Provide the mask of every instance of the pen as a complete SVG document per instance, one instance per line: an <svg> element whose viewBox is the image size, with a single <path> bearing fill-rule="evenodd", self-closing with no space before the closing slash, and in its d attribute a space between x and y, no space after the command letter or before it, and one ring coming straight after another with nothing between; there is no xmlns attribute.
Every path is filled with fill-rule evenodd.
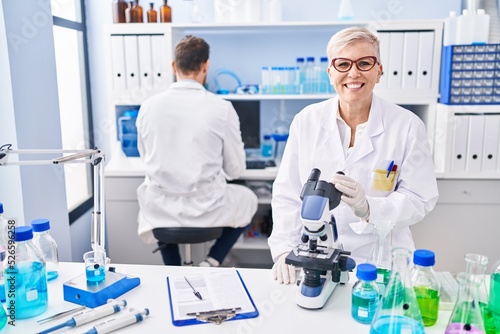
<svg viewBox="0 0 500 334"><path fill-rule="evenodd" d="M196 291L190 282L188 280L186 276L184 276L184 278L185 280L192 289L194 294L198 299L202 300L202 296L201 296L200 292Z"/></svg>
<svg viewBox="0 0 500 334"><path fill-rule="evenodd" d="M388 178L389 177L391 172L394 165L394 160L392 160L389 165L387 169L388 172L386 178Z"/></svg>

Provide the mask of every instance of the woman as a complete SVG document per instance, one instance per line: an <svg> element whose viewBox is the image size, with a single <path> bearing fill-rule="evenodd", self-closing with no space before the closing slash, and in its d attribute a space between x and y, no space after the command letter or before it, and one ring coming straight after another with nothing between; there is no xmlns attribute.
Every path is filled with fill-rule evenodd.
<svg viewBox="0 0 500 334"><path fill-rule="evenodd" d="M374 95L373 90L382 73L383 67L380 61L379 39L366 28L352 27L338 32L328 41L327 52L330 63L327 74L338 95L334 98L308 106L295 116L290 127L290 134L273 190L272 208L273 212L273 231L268 241L274 261L273 278L284 284L295 283L295 268L285 264L285 258L295 244L300 243L302 225L300 221L300 192L312 169L317 168L322 172L321 179L330 180L343 195L339 206L332 211L337 223L339 240L357 262L365 262L377 237L371 222L383 220L394 223L392 245L415 249L409 226L422 220L435 206L438 196L437 185L428 137L423 122L413 113ZM341 170L345 175L335 173Z"/></svg>

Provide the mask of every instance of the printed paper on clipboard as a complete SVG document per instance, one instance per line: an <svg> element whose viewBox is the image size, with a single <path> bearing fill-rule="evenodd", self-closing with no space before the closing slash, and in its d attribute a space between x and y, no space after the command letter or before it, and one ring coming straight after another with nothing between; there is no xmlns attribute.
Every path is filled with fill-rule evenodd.
<svg viewBox="0 0 500 334"><path fill-rule="evenodd" d="M238 309L235 316L229 320L245 319L257 317L259 313L238 271L233 268L219 268L206 272L196 272L172 274L167 277L167 282L172 321L173 325L178 326L206 323L197 319L193 313L202 312L210 312L215 310L232 309ZM201 300L195 296L193 289L199 292L203 296ZM192 287L187 283L186 278L187 278Z"/></svg>

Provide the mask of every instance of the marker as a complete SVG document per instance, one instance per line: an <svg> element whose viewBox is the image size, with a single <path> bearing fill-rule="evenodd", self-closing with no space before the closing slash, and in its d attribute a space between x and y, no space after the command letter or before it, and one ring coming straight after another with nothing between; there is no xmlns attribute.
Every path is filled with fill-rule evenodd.
<svg viewBox="0 0 500 334"><path fill-rule="evenodd" d="M202 300L202 296L201 296L200 292L196 291L190 282L188 280L186 276L184 276L184 278L185 280L192 289L194 294L198 299Z"/></svg>
<svg viewBox="0 0 500 334"><path fill-rule="evenodd" d="M389 177L394 165L394 160L392 160L389 165L387 169L388 172L386 178L388 178Z"/></svg>

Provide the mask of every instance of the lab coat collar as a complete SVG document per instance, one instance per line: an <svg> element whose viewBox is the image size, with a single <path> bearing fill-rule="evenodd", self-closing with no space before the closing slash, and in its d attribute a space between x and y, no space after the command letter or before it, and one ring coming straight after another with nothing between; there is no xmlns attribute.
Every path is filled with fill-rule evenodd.
<svg viewBox="0 0 500 334"><path fill-rule="evenodd" d="M205 90L204 86L199 83L198 81L189 79L185 79L177 81L171 84L170 88L173 89L194 89Z"/></svg>
<svg viewBox="0 0 500 334"><path fill-rule="evenodd" d="M359 139L358 144L353 147L352 151L345 160L344 169L346 169L369 154L374 150L372 138L379 135L384 132L383 123L383 118L381 104L381 100L373 94L369 117L366 128ZM335 143L332 149L336 152L344 152L341 146L340 135L337 123L338 103L338 97L330 100L333 104L328 108L329 111L323 121L323 128L331 133L329 137L338 138L337 140L326 140L326 144L331 143Z"/></svg>

